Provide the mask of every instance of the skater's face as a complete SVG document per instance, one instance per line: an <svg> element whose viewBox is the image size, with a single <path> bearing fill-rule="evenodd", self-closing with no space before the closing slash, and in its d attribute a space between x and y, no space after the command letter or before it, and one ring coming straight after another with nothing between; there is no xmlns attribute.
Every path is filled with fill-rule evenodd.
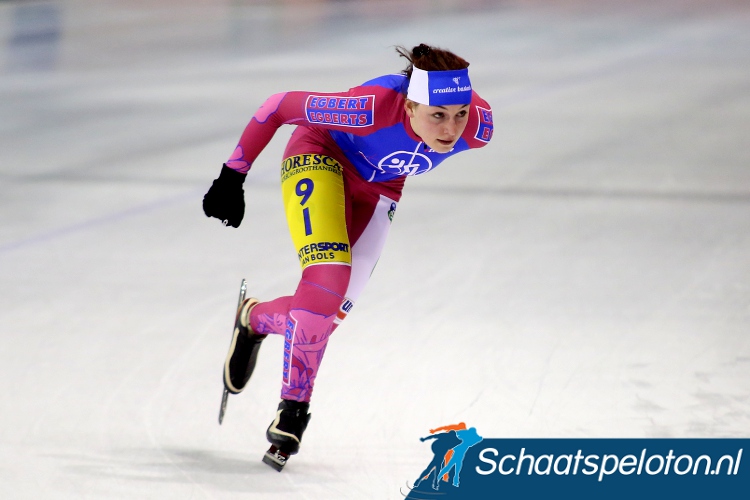
<svg viewBox="0 0 750 500"><path fill-rule="evenodd" d="M431 106L407 100L404 105L408 117L413 131L418 135L427 146L439 153L446 153L450 151L461 136L466 126L468 118L469 105L459 105Z"/></svg>

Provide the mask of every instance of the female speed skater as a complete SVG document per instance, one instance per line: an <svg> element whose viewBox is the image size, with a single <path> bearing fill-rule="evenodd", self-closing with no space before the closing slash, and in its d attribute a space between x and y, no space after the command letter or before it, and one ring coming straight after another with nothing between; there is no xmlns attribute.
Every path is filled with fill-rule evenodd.
<svg viewBox="0 0 750 500"><path fill-rule="evenodd" d="M234 151L202 200L204 213L232 227L240 226L245 209L243 184L253 163L282 124L297 125L286 147L280 171L282 194L289 229L303 273L294 294L263 302L253 298L245 299L238 309L234 334L224 366L224 384L228 393L240 394L252 374L260 345L269 333L284 338L281 402L265 436L272 444L270 454L280 470L289 455L296 453L310 418L308 411L314 382L330 336L350 311L362 291L382 251L407 176L426 174L452 155L488 144L493 134L491 107L472 89L466 60L446 50L422 44L409 50L399 46L396 50L409 64L400 74L383 75L345 92L327 93L300 91L283 92L270 96L249 121Z"/></svg>

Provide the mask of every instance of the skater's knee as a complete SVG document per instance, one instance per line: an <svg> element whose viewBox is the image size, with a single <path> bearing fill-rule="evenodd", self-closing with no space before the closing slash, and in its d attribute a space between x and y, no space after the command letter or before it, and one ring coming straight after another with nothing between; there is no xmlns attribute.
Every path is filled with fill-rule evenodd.
<svg viewBox="0 0 750 500"><path fill-rule="evenodd" d="M319 287L322 291L326 291L338 296L339 298L343 298L347 290L351 274L351 266L340 264L319 264L321 265L310 266L305 268L302 274L302 282L306 282Z"/></svg>

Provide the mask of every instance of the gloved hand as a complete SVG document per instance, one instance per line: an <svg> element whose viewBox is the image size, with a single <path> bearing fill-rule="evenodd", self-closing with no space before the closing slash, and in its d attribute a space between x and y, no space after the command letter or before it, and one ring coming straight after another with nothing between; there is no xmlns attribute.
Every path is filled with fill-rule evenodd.
<svg viewBox="0 0 750 500"><path fill-rule="evenodd" d="M207 217L214 217L222 221L224 224L237 228L243 219L245 206L243 184L247 175L231 169L224 164L218 178L214 180L211 186L203 199L203 210Z"/></svg>

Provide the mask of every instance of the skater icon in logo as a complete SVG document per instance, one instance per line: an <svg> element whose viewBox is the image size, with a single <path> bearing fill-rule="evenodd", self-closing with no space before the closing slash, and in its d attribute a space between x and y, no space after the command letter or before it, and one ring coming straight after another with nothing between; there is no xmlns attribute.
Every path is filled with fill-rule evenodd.
<svg viewBox="0 0 750 500"><path fill-rule="evenodd" d="M434 485L439 479L439 473L452 455L452 449L462 442L457 436L456 429L466 429L465 424L461 423L456 426L448 426L431 430L431 435L419 439L423 442L434 439L435 441L431 444L431 449L434 454L432 461L430 463L420 475L414 485L415 489L421 484L423 480L428 479L434 470L435 476L433 480ZM442 430L448 430L448 432L439 432Z"/></svg>
<svg viewBox="0 0 750 500"><path fill-rule="evenodd" d="M464 422L454 425L450 425L430 430L432 435L419 439L423 442L430 439L435 439L432 448L434 456L431 462L420 475L414 485L416 490L422 482L430 477L434 470L435 474L432 483L433 490L439 490L441 482L450 482L455 488L459 487L460 481L460 476L465 456L468 450L483 440L474 427L468 428Z"/></svg>

